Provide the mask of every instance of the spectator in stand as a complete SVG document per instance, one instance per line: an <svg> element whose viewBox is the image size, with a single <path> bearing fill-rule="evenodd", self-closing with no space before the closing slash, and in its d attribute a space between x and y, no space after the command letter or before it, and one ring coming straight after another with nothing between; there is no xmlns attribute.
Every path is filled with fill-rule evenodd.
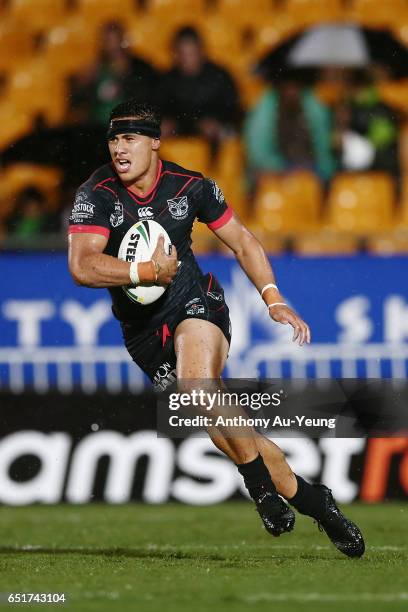
<svg viewBox="0 0 408 612"><path fill-rule="evenodd" d="M261 97L259 101L249 113L245 121L244 134L249 169L254 179L265 173L280 173L298 169L308 169L316 172L323 181L329 181L335 169L335 164L331 149L331 121L329 109L320 102L311 90L300 82L297 72L288 70L280 76L274 88L269 88Z"/></svg>
<svg viewBox="0 0 408 612"><path fill-rule="evenodd" d="M34 239L55 230L54 216L49 213L46 208L46 199L43 193L34 187L28 187L18 195L14 209L11 214L7 219L5 225L7 236L23 240Z"/></svg>
<svg viewBox="0 0 408 612"><path fill-rule="evenodd" d="M164 119L162 126L162 133L164 137L171 135L187 135L198 134L205 137L215 144L234 130L238 123L240 112L239 98L236 86L230 74L223 68L213 63L207 59L201 38L197 31L191 27L184 27L176 33L173 42L174 64L171 70L164 74L159 87L157 103L161 108Z"/></svg>
<svg viewBox="0 0 408 612"><path fill-rule="evenodd" d="M151 101L157 82L157 75L154 69L145 61L132 55L128 49L122 26L114 21L102 26L99 56L97 61L72 78L71 87L71 116L76 120L95 125L106 125L111 110L119 103L130 98L137 98L141 101Z"/></svg>
<svg viewBox="0 0 408 612"><path fill-rule="evenodd" d="M380 170L389 172L397 179L399 175L399 148L398 137L399 119L396 112L381 101L374 77L376 73L370 70L355 70L350 75L346 96L340 101L336 108L336 120L335 143L342 169L352 171Z"/></svg>

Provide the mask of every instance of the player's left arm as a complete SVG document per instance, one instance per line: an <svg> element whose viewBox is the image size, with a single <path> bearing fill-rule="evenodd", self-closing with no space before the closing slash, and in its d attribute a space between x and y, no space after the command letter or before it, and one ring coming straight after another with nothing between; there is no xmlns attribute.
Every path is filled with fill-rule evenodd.
<svg viewBox="0 0 408 612"><path fill-rule="evenodd" d="M235 212L229 221L221 227L213 230L217 237L233 251L241 267L260 293L264 287L270 284L276 285L274 273L266 254L260 242L240 220ZM309 327L296 312L286 305L283 297L277 288L269 287L263 291L262 297L269 309L269 315L273 320L283 324L289 324L294 328L293 341L298 341L300 345L310 342L311 336Z"/></svg>

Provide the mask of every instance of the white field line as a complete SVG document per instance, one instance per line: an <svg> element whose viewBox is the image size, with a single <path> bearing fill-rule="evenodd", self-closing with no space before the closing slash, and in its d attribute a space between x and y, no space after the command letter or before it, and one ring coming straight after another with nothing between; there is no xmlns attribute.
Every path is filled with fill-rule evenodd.
<svg viewBox="0 0 408 612"><path fill-rule="evenodd" d="M148 551L156 551L169 552L183 550L193 550L198 549L202 551L212 551L245 550L249 549L258 550L263 550L271 552L275 550L301 550L306 551L311 549L319 551L330 550L334 550L333 545L313 545L305 546L289 544L287 545L282 544L260 545L255 544L223 545L208 545L200 544L160 545L153 543L143 543L137 547L124 546L119 543L116 547L112 546L101 547L85 546L64 546L65 550L79 551L83 550L99 552L111 548L125 549L129 551L139 551L144 548ZM386 545L382 546L367 546L365 550L376 552L389 552L408 551L408 546L395 546ZM26 551L35 550L40 550L44 548L50 548L47 544L37 545L26 544L22 546L14 546L13 549ZM53 546L57 552L60 546Z"/></svg>
<svg viewBox="0 0 408 612"><path fill-rule="evenodd" d="M249 604L256 604L264 602L286 602L290 601L295 602L351 602L372 602L393 603L401 601L403 602L408 601L408 592L390 593L358 593L354 594L326 593L267 593L260 593L238 598Z"/></svg>

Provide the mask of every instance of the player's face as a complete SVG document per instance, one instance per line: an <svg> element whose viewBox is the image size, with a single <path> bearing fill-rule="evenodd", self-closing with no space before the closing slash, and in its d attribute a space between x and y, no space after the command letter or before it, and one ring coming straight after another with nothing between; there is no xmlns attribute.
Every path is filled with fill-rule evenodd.
<svg viewBox="0 0 408 612"><path fill-rule="evenodd" d="M144 175L149 169L152 163L152 159L153 151L157 149L159 141L144 135L129 133L115 135L108 143L110 152L116 171L124 183L131 184Z"/></svg>

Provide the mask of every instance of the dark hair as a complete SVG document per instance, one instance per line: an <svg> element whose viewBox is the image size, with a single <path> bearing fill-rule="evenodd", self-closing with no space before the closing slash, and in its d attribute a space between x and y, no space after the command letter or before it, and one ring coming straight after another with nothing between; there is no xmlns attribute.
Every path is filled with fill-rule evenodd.
<svg viewBox="0 0 408 612"><path fill-rule="evenodd" d="M132 99L119 104L111 111L109 120L118 119L124 117L131 117L137 119L142 119L148 121L158 128L160 128L162 117L159 108L149 103L141 103L136 99Z"/></svg>
<svg viewBox="0 0 408 612"><path fill-rule="evenodd" d="M190 26L184 26L175 32L172 42L174 47L181 42L188 40L192 41L199 45L202 45L202 39L198 31L194 27Z"/></svg>

